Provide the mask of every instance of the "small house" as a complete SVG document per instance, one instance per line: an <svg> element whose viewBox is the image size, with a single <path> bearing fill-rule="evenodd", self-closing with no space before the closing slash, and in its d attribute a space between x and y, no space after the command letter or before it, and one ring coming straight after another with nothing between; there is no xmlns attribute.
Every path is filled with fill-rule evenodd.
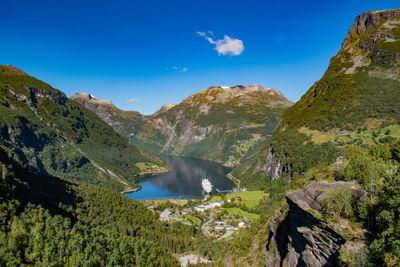
<svg viewBox="0 0 400 267"><path fill-rule="evenodd" d="M244 222L239 222L238 226L241 228L246 228L247 226L248 225Z"/></svg>
<svg viewBox="0 0 400 267"><path fill-rule="evenodd" d="M161 212L160 216L160 220L162 221L166 221L170 222L171 221L170 214L171 216L171 212L168 208L166 209L162 212Z"/></svg>

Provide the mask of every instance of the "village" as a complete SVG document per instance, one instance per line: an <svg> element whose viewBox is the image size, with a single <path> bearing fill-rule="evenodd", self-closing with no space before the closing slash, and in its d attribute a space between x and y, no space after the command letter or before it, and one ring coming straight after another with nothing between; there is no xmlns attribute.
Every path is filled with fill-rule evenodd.
<svg viewBox="0 0 400 267"><path fill-rule="evenodd" d="M159 215L159 219L166 223L180 223L188 225L193 225L202 231L205 237L220 240L226 240L230 238L236 233L242 229L249 228L254 220L260 217L260 215L251 211L261 200L268 196L262 191L249 191L243 192L211 196L203 200L170 199L166 200L148 200L144 201L148 209Z"/></svg>

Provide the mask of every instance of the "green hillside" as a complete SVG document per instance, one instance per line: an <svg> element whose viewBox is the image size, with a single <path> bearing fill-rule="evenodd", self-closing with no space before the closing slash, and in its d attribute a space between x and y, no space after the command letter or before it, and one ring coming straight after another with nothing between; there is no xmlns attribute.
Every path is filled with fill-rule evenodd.
<svg viewBox="0 0 400 267"><path fill-rule="evenodd" d="M142 171L134 165L139 162L150 162L154 164L154 169L161 170L165 169L165 165L154 155L130 145L127 139L116 132L93 113L67 98L62 92L12 66L0 65L0 123L1 135L0 146L12 158L24 167L30 167L43 173L68 178L118 190L134 187L135 176Z"/></svg>
<svg viewBox="0 0 400 267"><path fill-rule="evenodd" d="M332 58L329 66L323 77L312 86L295 105L289 108L283 113L282 120L274 134L268 142L252 160L234 170L233 175L240 178L244 184L252 184L271 179L275 179L281 175L294 177L319 164L330 164L341 154L344 147L357 143L361 144L370 142L372 136L376 139L388 130L388 135L396 137L395 131L390 132L390 128L396 128L400 122L400 10L383 11L377 11L366 13L358 16L345 39L338 54Z"/></svg>

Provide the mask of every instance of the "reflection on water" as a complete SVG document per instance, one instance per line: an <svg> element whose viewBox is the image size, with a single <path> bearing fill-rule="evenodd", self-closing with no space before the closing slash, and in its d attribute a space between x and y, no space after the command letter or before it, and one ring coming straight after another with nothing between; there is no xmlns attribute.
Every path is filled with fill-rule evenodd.
<svg viewBox="0 0 400 267"><path fill-rule="evenodd" d="M222 165L212 162L199 159L183 157L169 156L161 155L160 158L169 166L170 170L169 172L153 177L141 179L138 184L142 186L142 190L136 192L125 194L130 197L137 200L147 199L178 198L180 197L189 198L198 198L202 197L201 179L207 177L213 185L213 193L217 193L216 189L222 190L229 190L234 187L234 183L226 177L226 174L230 172L231 169Z"/></svg>

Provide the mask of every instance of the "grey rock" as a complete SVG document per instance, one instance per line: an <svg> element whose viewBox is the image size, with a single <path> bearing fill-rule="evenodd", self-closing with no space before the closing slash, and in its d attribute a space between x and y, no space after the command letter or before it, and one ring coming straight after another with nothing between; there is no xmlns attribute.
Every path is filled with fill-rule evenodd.
<svg viewBox="0 0 400 267"><path fill-rule="evenodd" d="M308 212L311 208L318 211L322 210L321 201L334 189L347 186L351 189L352 197L359 198L366 193L363 188L359 183L334 182L320 181L305 185L302 189L289 192L286 196L287 202L289 205L289 211L285 214L278 213L273 216L270 222L270 232L267 245L266 260L266 266L338 266L338 260L339 252L342 246L347 241L326 222L318 219Z"/></svg>
<svg viewBox="0 0 400 267"><path fill-rule="evenodd" d="M261 166L256 169L258 170L262 170L265 175L270 177L271 182L272 181L280 177L281 176L290 175L291 173L291 167L288 163L284 163L282 159L280 159L276 153L276 152L272 145L270 145L269 150L265 159Z"/></svg>

